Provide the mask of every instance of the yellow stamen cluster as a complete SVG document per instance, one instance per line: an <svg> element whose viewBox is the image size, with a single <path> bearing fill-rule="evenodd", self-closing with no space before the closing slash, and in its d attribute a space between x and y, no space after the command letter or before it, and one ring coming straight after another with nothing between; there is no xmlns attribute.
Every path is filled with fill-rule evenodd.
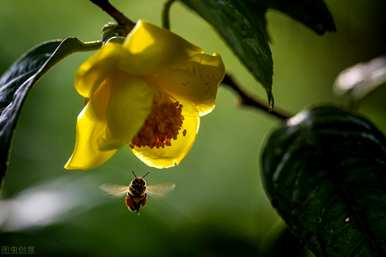
<svg viewBox="0 0 386 257"><path fill-rule="evenodd" d="M147 146L151 148L163 148L171 145L171 140L176 140L183 123L182 108L183 106L178 102L165 102L159 103L153 102L152 110L141 129L133 139L130 146L132 147L143 147Z"/></svg>

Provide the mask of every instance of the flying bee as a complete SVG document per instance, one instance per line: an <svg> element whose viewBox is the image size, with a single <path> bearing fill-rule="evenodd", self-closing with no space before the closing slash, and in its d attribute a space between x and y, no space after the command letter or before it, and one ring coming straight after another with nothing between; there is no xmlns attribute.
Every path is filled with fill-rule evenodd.
<svg viewBox="0 0 386 257"><path fill-rule="evenodd" d="M146 205L148 194L152 196L162 196L171 191L175 188L175 184L171 183L167 183L151 185L147 185L147 184L144 178L149 174L149 172L142 176L138 176L132 171L134 178L130 181L129 186L108 184L104 184L99 187L107 193L116 197L119 197L125 195L124 200L127 207L130 211L137 212Z"/></svg>

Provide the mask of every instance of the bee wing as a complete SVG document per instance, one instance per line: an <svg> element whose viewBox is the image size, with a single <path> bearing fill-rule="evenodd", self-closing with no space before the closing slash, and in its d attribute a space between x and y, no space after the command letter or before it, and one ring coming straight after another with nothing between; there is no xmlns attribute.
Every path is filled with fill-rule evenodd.
<svg viewBox="0 0 386 257"><path fill-rule="evenodd" d="M102 184L100 187L100 189L109 194L117 197L121 196L128 192L130 187L128 186L119 185L109 184Z"/></svg>
<svg viewBox="0 0 386 257"><path fill-rule="evenodd" d="M153 196L163 196L173 190L174 190L176 185L173 183L164 183L160 184L150 185L146 186L146 192Z"/></svg>

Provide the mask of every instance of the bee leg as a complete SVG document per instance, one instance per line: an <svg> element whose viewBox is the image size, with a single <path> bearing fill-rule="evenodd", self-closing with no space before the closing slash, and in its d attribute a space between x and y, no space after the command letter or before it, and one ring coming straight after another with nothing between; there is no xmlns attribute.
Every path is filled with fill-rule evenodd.
<svg viewBox="0 0 386 257"><path fill-rule="evenodd" d="M140 200L139 204L142 208L143 207L146 205L147 201L147 194L145 194L145 196Z"/></svg>

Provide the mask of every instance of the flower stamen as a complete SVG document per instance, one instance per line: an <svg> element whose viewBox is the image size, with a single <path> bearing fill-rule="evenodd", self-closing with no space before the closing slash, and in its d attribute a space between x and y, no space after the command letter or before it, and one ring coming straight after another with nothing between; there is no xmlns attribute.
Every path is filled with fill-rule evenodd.
<svg viewBox="0 0 386 257"><path fill-rule="evenodd" d="M138 147L163 148L166 146L171 146L172 140L176 140L183 123L184 118L182 115L182 105L177 101L175 102L168 101L164 102L153 102L151 113L150 113L141 129L133 139L130 145L131 148Z"/></svg>

